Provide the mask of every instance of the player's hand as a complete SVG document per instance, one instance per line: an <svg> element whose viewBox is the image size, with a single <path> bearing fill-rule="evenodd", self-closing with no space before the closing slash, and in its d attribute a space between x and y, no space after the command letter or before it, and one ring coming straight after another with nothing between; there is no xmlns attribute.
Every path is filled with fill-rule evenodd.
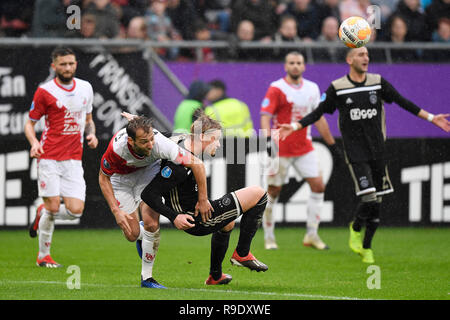
<svg viewBox="0 0 450 320"><path fill-rule="evenodd" d="M194 227L195 225L193 224L194 220L191 215L187 214L178 214L174 221L174 224L176 228L180 230L185 230Z"/></svg>
<svg viewBox="0 0 450 320"><path fill-rule="evenodd" d="M96 136L95 135L91 133L92 134L87 135L86 138L88 146L92 149L94 149L96 148L98 144L98 140Z"/></svg>
<svg viewBox="0 0 450 320"><path fill-rule="evenodd" d="M280 126L278 130L277 131L278 136L280 140L285 140L285 138L291 134L294 131L292 126L289 124L280 124ZM300 127L299 129L301 129L301 124Z"/></svg>
<svg viewBox="0 0 450 320"><path fill-rule="evenodd" d="M43 148L39 142L35 142L31 147L30 152L30 157L35 158L40 158L41 155L45 153L44 152Z"/></svg>
<svg viewBox="0 0 450 320"><path fill-rule="evenodd" d="M195 212L194 216L197 216L200 212L202 219L203 223L204 222L208 221L211 217L214 210L210 203L208 199L204 200L199 200L196 205L195 208Z"/></svg>
<svg viewBox="0 0 450 320"><path fill-rule="evenodd" d="M450 120L449 122L446 118L450 116L450 114L437 114L439 115L435 115L432 122L434 124L440 128L447 132L450 132Z"/></svg>
<svg viewBox="0 0 450 320"><path fill-rule="evenodd" d="M118 212L114 214L116 221L118 225L122 230L127 238L132 237L132 230L130 226L129 221L135 220L132 216L121 210L118 211Z"/></svg>
<svg viewBox="0 0 450 320"><path fill-rule="evenodd" d="M136 115L134 115L129 113L124 111L124 112L121 113L121 117L122 116L128 120L126 121L130 121L135 118L140 117Z"/></svg>

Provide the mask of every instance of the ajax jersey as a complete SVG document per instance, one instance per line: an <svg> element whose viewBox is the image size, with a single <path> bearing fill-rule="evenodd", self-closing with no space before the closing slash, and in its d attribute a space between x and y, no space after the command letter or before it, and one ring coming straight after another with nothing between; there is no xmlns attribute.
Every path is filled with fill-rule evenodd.
<svg viewBox="0 0 450 320"><path fill-rule="evenodd" d="M266 94L261 106L260 114L268 114L272 116L273 126L276 130L280 124L289 124L292 122L297 122L317 107L320 101L320 91L316 83L302 78L301 85L295 86L290 84L283 78L272 82ZM309 127L294 132L283 141L279 140L279 156L288 157L294 157L303 155L313 150Z"/></svg>
<svg viewBox="0 0 450 320"><path fill-rule="evenodd" d="M81 160L83 149L83 138L86 119L86 114L92 113L93 91L92 87L89 82L76 78L73 79L73 85L69 90L58 84L56 78L43 84L36 90L29 113L30 120L39 121L41 117L45 116L45 125L40 142L45 153L39 158L44 159L49 159L61 161L66 160Z"/></svg>

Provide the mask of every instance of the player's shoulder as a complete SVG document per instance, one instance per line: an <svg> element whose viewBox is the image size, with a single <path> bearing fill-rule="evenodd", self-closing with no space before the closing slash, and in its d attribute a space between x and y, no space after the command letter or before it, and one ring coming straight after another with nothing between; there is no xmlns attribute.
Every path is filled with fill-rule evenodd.
<svg viewBox="0 0 450 320"><path fill-rule="evenodd" d="M319 87L317 83L313 81L303 78L303 86L307 87L305 88L319 89Z"/></svg>
<svg viewBox="0 0 450 320"><path fill-rule="evenodd" d="M352 88L355 86L348 78L347 75L345 75L333 81L332 80L331 84L335 90L338 90Z"/></svg>
<svg viewBox="0 0 450 320"><path fill-rule="evenodd" d="M269 88L269 89L272 88L279 88L279 89L283 88L287 84L285 80L283 79L285 78L281 78L277 80L270 83Z"/></svg>
<svg viewBox="0 0 450 320"><path fill-rule="evenodd" d="M381 80L382 78L380 74L372 73L366 73L366 81L365 85L368 86L376 85L381 84Z"/></svg>
<svg viewBox="0 0 450 320"><path fill-rule="evenodd" d="M74 79L76 83L76 86L83 89L93 90L93 88L90 82L89 81L78 78L75 77Z"/></svg>

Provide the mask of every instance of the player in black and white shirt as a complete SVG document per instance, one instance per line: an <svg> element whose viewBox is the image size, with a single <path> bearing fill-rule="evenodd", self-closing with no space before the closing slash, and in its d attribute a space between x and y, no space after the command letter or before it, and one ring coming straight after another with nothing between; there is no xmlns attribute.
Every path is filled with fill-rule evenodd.
<svg viewBox="0 0 450 320"><path fill-rule="evenodd" d="M339 113L339 125L344 145L346 161L355 184L356 195L360 197L360 201L356 209L355 219L350 226L350 248L361 255L363 262L374 263L373 253L371 249L371 242L379 223L382 195L393 192L386 165L385 152L386 129L385 124L384 102L390 103L394 102L404 109L421 118L429 121L446 132L450 132L450 122L446 119L450 114L433 115L417 106L412 102L400 95L396 89L386 80L378 74L368 73L369 55L366 47L349 50L345 60L351 68L349 74L332 82L328 89L322 96L321 102L315 110L298 122L282 125L279 131L280 138L283 139L295 130L303 128L315 122L325 113L333 114L337 109ZM360 232L365 223L366 229L362 242Z"/></svg>
<svg viewBox="0 0 450 320"><path fill-rule="evenodd" d="M209 285L226 284L232 280L231 276L222 273L222 262L225 256L228 246L230 234L234 226L234 221L242 215L238 244L230 260L234 265L243 266L256 271L265 271L269 268L253 256L250 251L251 242L261 222L263 213L267 202L267 195L264 189L258 186L247 187L227 194L216 200L210 202L214 210L209 217L198 215L195 208L198 191L197 184L192 172L174 162L167 160L162 160L160 172L144 190L141 195L142 200L152 209L168 218L177 228L195 236L201 236L212 234L211 245L211 259L210 274L205 283ZM200 115L191 128L192 135L174 137L179 145L198 157L202 154L214 156L217 148L220 147L221 129L220 124L204 115Z"/></svg>

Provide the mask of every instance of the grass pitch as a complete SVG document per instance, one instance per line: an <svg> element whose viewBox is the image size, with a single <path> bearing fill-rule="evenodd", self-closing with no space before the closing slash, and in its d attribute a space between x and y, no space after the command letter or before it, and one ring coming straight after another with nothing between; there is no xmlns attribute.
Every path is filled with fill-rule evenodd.
<svg viewBox="0 0 450 320"><path fill-rule="evenodd" d="M267 251L263 249L263 235L260 229L253 242L251 252L270 267L266 273L251 272L247 269L231 266L229 259L236 245L239 231L235 228L230 239L230 246L223 264L223 272L233 275L232 283L222 286L205 286L204 282L209 272L210 236L195 237L171 228L162 228L161 241L153 272L154 278L170 289L164 290L140 288L140 273L141 263L133 243L127 242L119 230L63 230L57 226L53 238L52 257L65 267L58 269L38 268L35 263L38 245L37 239L30 239L26 230L0 231L0 299L5 300L41 299L84 300L124 299L141 300L321 300L378 299L417 300L421 299L449 300L450 294L450 228L379 228L373 244L376 263L374 268L362 263L359 257L348 248L348 229L322 227L320 235L332 249L322 252L301 246L305 228L277 228L276 233L279 250ZM67 272L70 265L79 266L81 289L68 289L67 281L73 274Z"/></svg>

